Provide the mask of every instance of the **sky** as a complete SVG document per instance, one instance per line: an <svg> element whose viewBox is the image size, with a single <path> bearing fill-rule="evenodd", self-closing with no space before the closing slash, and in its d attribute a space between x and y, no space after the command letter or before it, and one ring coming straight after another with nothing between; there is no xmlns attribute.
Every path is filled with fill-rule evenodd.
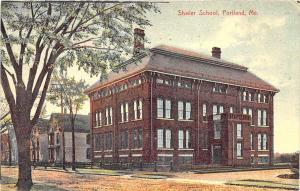
<svg viewBox="0 0 300 191"><path fill-rule="evenodd" d="M299 120L300 114L300 62L300 4L295 1L196 1L189 2L178 1L174 2L157 4L161 12L160 14L148 13L148 18L153 26L145 28L146 38L150 43L145 46L149 48L162 44L169 45L210 55L211 48L215 46L220 47L222 51L222 59L246 66L249 70L279 89L279 93L275 95L274 106L274 129L275 134L274 143L274 148L275 152L294 152L299 150L300 124ZM88 84L93 84L99 77L90 78L89 74L82 72L80 76L77 68L71 68L68 73L71 75L75 73L77 78L85 79ZM224 12L229 13L232 11L238 12L243 10L247 16L233 16L223 15ZM60 109L53 106L47 102L47 113L60 112ZM78 113L85 114L89 114L89 102L87 101L82 109ZM204 15L199 15L199 11L206 12L204 11L219 13L214 16ZM195 12L194 16L185 16L177 14L183 12ZM249 12L256 13L249 16Z"/></svg>

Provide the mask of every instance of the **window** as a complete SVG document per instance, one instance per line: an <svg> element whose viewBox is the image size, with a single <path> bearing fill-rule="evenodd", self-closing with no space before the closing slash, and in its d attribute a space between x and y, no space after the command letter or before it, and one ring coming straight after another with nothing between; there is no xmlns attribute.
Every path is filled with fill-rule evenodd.
<svg viewBox="0 0 300 191"><path fill-rule="evenodd" d="M167 100L164 100L160 98L158 98L157 101L157 117L160 118L171 118L171 100L165 99Z"/></svg>
<svg viewBox="0 0 300 191"><path fill-rule="evenodd" d="M228 92L227 91L227 87L225 85L221 84L215 84L213 88L213 92L224 93Z"/></svg>
<svg viewBox="0 0 300 191"><path fill-rule="evenodd" d="M224 107L221 105L213 105L213 115L224 113Z"/></svg>
<svg viewBox="0 0 300 191"><path fill-rule="evenodd" d="M128 149L128 132L127 130L125 131L120 132L119 137L119 148L122 149Z"/></svg>
<svg viewBox="0 0 300 191"><path fill-rule="evenodd" d="M168 79L163 79L157 78L156 81L157 84L163 84L171 86L172 84L172 80Z"/></svg>
<svg viewBox="0 0 300 191"><path fill-rule="evenodd" d="M243 114L248 115L250 115L251 118L250 119L251 124L253 124L253 113L251 108L243 108Z"/></svg>
<svg viewBox="0 0 300 191"><path fill-rule="evenodd" d="M128 110L128 103L122 103L120 106L121 118L121 122L128 122L129 117Z"/></svg>
<svg viewBox="0 0 300 191"><path fill-rule="evenodd" d="M259 108L258 113L258 126L267 126L267 111L265 110L260 110Z"/></svg>
<svg viewBox="0 0 300 191"><path fill-rule="evenodd" d="M96 126L98 127L102 126L102 113L101 112L97 112L96 115Z"/></svg>
<svg viewBox="0 0 300 191"><path fill-rule="evenodd" d="M243 94L243 101L254 101L254 93L246 91L244 91Z"/></svg>
<svg viewBox="0 0 300 191"><path fill-rule="evenodd" d="M164 82L163 79L158 79L160 78L156 79L156 83L161 84L165 83Z"/></svg>
<svg viewBox="0 0 300 191"><path fill-rule="evenodd" d="M142 99L138 99L140 100L135 100L134 103L134 118L135 120L140 119L142 119Z"/></svg>
<svg viewBox="0 0 300 191"><path fill-rule="evenodd" d="M242 157L242 143L237 143L236 147L237 151L236 150L237 154L236 152L237 157Z"/></svg>
<svg viewBox="0 0 300 191"><path fill-rule="evenodd" d="M165 118L171 118L171 101L169 100L165 100Z"/></svg>
<svg viewBox="0 0 300 191"><path fill-rule="evenodd" d="M105 150L112 150L112 132L108 132L110 133L106 133L104 134L105 140L104 147L105 145Z"/></svg>
<svg viewBox="0 0 300 191"><path fill-rule="evenodd" d="M178 145L179 149L185 148L183 146L184 137L183 130L179 130L178 133Z"/></svg>
<svg viewBox="0 0 300 191"><path fill-rule="evenodd" d="M169 129L157 129L157 148L171 148L172 146L172 139L171 130Z"/></svg>
<svg viewBox="0 0 300 191"><path fill-rule="evenodd" d="M205 130L202 134L202 149L207 149L208 147L208 132L206 131Z"/></svg>
<svg viewBox="0 0 300 191"><path fill-rule="evenodd" d="M263 150L267 150L267 135L265 134L263 134L263 137L262 141L263 141L262 145L263 149L262 147Z"/></svg>
<svg viewBox="0 0 300 191"><path fill-rule="evenodd" d="M264 142L263 144L262 134L258 134L258 150L263 150L263 146Z"/></svg>
<svg viewBox="0 0 300 191"><path fill-rule="evenodd" d="M220 106L219 108L219 112L220 114L224 113L224 109L223 106Z"/></svg>
<svg viewBox="0 0 300 191"><path fill-rule="evenodd" d="M158 129L157 132L157 148L163 148L163 136L164 138L163 133L163 129Z"/></svg>
<svg viewBox="0 0 300 191"><path fill-rule="evenodd" d="M230 113L234 113L234 110L232 106L230 106L229 111Z"/></svg>
<svg viewBox="0 0 300 191"><path fill-rule="evenodd" d="M240 139L242 138L242 125L241 124L237 124L236 129L237 127L237 138Z"/></svg>
<svg viewBox="0 0 300 191"><path fill-rule="evenodd" d="M159 118L163 118L164 117L163 112L164 114L163 109L163 100L159 98L157 100L157 117Z"/></svg>
<svg viewBox="0 0 300 191"><path fill-rule="evenodd" d="M100 140L101 142L100 135L99 134L95 134L94 137L94 144L95 150L100 150Z"/></svg>
<svg viewBox="0 0 300 191"><path fill-rule="evenodd" d="M106 111L106 125L111 125L112 123L112 107L107 108L105 109Z"/></svg>
<svg viewBox="0 0 300 191"><path fill-rule="evenodd" d="M184 111L183 106L183 102L182 101L178 101L178 119L181 120L183 119L183 113Z"/></svg>
<svg viewBox="0 0 300 191"><path fill-rule="evenodd" d="M190 102L186 102L178 101L178 119L181 120L185 119L186 120L190 120L191 118L191 104Z"/></svg>
<svg viewBox="0 0 300 191"><path fill-rule="evenodd" d="M246 101L247 99L247 92L245 90L243 93L243 101Z"/></svg>
<svg viewBox="0 0 300 191"><path fill-rule="evenodd" d="M190 138L190 134L189 130L179 130L178 133L178 148L181 149L185 148L189 148L191 147Z"/></svg>
<svg viewBox="0 0 300 191"><path fill-rule="evenodd" d="M142 83L140 82L142 82L140 78L134 80L132 80L131 83L132 86L136 86L140 84Z"/></svg>
<svg viewBox="0 0 300 191"><path fill-rule="evenodd" d="M221 133L221 123L220 122L216 122L215 120L214 125L214 139L220 139Z"/></svg>
<svg viewBox="0 0 300 191"><path fill-rule="evenodd" d="M250 137L250 145L252 151L254 147L253 144L253 134L251 132Z"/></svg>
<svg viewBox="0 0 300 191"><path fill-rule="evenodd" d="M125 83L126 84L122 84L119 88L119 91L123 91L127 89L128 89L128 85Z"/></svg>
<svg viewBox="0 0 300 191"><path fill-rule="evenodd" d="M171 148L171 130L167 129L166 130L166 148Z"/></svg>
<svg viewBox="0 0 300 191"><path fill-rule="evenodd" d="M191 88L192 86L191 82L189 81L180 80L179 82L178 80L178 87L187 88Z"/></svg>
<svg viewBox="0 0 300 191"><path fill-rule="evenodd" d="M188 130L186 130L186 135L185 139L186 137L185 141L186 139L186 145L185 143L186 148L191 148L190 134L190 131Z"/></svg>
<svg viewBox="0 0 300 191"><path fill-rule="evenodd" d="M258 163L268 163L269 161L269 156L258 156Z"/></svg>
<svg viewBox="0 0 300 191"><path fill-rule="evenodd" d="M134 129L133 132L133 148L142 148L143 143L143 139L142 130L141 128L139 129Z"/></svg>
<svg viewBox="0 0 300 191"><path fill-rule="evenodd" d="M202 109L203 110L202 113L203 117L203 121L207 121L207 115L206 117L207 113L207 105L205 104L203 104Z"/></svg>

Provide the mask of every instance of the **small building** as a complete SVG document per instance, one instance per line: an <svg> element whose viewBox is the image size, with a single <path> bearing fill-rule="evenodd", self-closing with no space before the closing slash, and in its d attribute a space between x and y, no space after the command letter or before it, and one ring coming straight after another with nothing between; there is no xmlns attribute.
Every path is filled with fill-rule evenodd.
<svg viewBox="0 0 300 191"><path fill-rule="evenodd" d="M31 147L30 145L31 153L31 161L36 162L47 162L48 160L48 136L49 120L40 118L37 123L33 128L32 130L31 141Z"/></svg>
<svg viewBox="0 0 300 191"><path fill-rule="evenodd" d="M48 141L49 162L59 163L63 163L63 152L65 152L65 160L67 163L72 162L72 129L69 117L69 114L52 113L50 119L49 124L48 137ZM75 134L75 156L76 162L90 162L90 137L89 120L88 115L81 115L77 114L75 122L74 130Z"/></svg>
<svg viewBox="0 0 300 191"><path fill-rule="evenodd" d="M144 48L143 41L145 34L142 29L134 29L135 42L134 51L134 57L120 65L126 70L120 69L119 73L113 72L109 73L107 79L101 79L86 90L90 100L90 108L91 118L90 127L93 136L92 147L92 161L130 162L135 161L152 162L157 161L164 164L168 164L172 161L176 164L219 164L235 166L246 165L272 164L273 156L274 124L273 106L274 96L279 90L249 71L247 67L226 61L221 58L221 48L213 47L211 56L174 47L163 45L152 48L148 55L139 50Z"/></svg>

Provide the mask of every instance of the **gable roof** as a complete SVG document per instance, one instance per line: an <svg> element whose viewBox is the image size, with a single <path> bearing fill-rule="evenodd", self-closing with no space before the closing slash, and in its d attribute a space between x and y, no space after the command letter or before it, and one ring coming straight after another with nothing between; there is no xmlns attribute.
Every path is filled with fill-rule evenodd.
<svg viewBox="0 0 300 191"><path fill-rule="evenodd" d="M74 131L77 132L86 132L86 133L90 132L89 125L89 119L88 115L85 115L77 114L74 126ZM72 130L71 123L69 117L71 115L67 114L64 114L64 119L63 124L64 122L63 127L65 132L71 132ZM61 114L59 113L52 113L50 119L50 126L54 120L60 123L61 119Z"/></svg>
<svg viewBox="0 0 300 191"><path fill-rule="evenodd" d="M150 55L142 54L140 58L132 58L122 65L126 70L122 70L118 72L110 72L107 78L97 82L87 89L85 93L90 93L98 88L109 84L143 71L153 71L158 72L190 78L200 79L205 81L209 81L256 89L276 92L280 91L274 87L274 86L263 80L251 72L248 71L248 68L231 62L194 52L165 45L161 45L150 49ZM136 63L136 59L140 59L140 61Z"/></svg>

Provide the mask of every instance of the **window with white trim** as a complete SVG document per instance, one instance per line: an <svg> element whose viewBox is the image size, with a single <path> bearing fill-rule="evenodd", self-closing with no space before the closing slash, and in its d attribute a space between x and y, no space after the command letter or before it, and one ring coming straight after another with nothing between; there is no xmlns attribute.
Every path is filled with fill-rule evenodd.
<svg viewBox="0 0 300 191"><path fill-rule="evenodd" d="M167 99L163 100L165 99L157 98L157 117L160 118L165 118L170 119L171 117L171 100Z"/></svg>
<svg viewBox="0 0 300 191"><path fill-rule="evenodd" d="M140 119L142 119L142 99L138 99L140 100L135 100L134 103L134 118L135 120Z"/></svg>
<svg viewBox="0 0 300 191"><path fill-rule="evenodd" d="M251 119L250 120L251 124L253 124L253 120L254 121L252 108L248 108L244 107L243 110L243 114L248 115L250 115Z"/></svg>
<svg viewBox="0 0 300 191"><path fill-rule="evenodd" d="M172 133L170 129L157 129L157 148L168 148L166 149L172 148Z"/></svg>
<svg viewBox="0 0 300 191"><path fill-rule="evenodd" d="M233 106L230 106L229 111L230 113L234 113L234 111Z"/></svg>
<svg viewBox="0 0 300 191"><path fill-rule="evenodd" d="M242 137L242 125L241 124L237 124L236 126L237 132L237 139L241 139Z"/></svg>
<svg viewBox="0 0 300 191"><path fill-rule="evenodd" d="M222 105L218 105L214 104L213 107L213 115L220 114L224 113L224 107Z"/></svg>
<svg viewBox="0 0 300 191"><path fill-rule="evenodd" d="M189 102L178 101L178 119L181 120L185 119L186 120L190 120L191 118L191 103Z"/></svg>
<svg viewBox="0 0 300 191"><path fill-rule="evenodd" d="M179 130L178 133L178 148L180 149L185 148L183 146L184 138L184 134L183 130Z"/></svg>
<svg viewBox="0 0 300 191"><path fill-rule="evenodd" d="M258 141L257 139L258 143L258 150L261 150L261 142L262 138L261 140L261 134L258 134Z"/></svg>
<svg viewBox="0 0 300 191"><path fill-rule="evenodd" d="M190 131L188 130L186 130L185 139L185 147L187 148L191 148L190 134Z"/></svg>
<svg viewBox="0 0 300 191"><path fill-rule="evenodd" d="M188 130L179 130L178 133L178 148L180 149L189 148L191 147L190 136L190 131Z"/></svg>
<svg viewBox="0 0 300 191"><path fill-rule="evenodd" d="M94 113L96 114L95 119L95 127L101 127L102 125L102 113L98 111L99 112Z"/></svg>
<svg viewBox="0 0 300 191"><path fill-rule="evenodd" d="M207 121L207 106L208 105L204 104L202 105L202 109L203 121Z"/></svg>
<svg viewBox="0 0 300 191"><path fill-rule="evenodd" d="M236 146L236 153L237 157L242 157L242 143L237 143Z"/></svg>
<svg viewBox="0 0 300 191"><path fill-rule="evenodd" d="M267 150L267 135L265 134L263 134L262 143L262 150Z"/></svg>
<svg viewBox="0 0 300 191"><path fill-rule="evenodd" d="M215 84L213 87L213 92L221 93L225 93L223 94L227 93L227 86L223 84Z"/></svg>
<svg viewBox="0 0 300 191"><path fill-rule="evenodd" d="M183 119L183 115L184 111L183 106L183 102L182 101L178 101L178 119L181 120Z"/></svg>
<svg viewBox="0 0 300 191"><path fill-rule="evenodd" d="M171 130L170 129L166 129L166 143L165 147L167 148L171 148L171 137L172 139L171 134Z"/></svg>
<svg viewBox="0 0 300 191"><path fill-rule="evenodd" d="M258 109L258 119L257 117L258 121L258 126L267 126L267 111L265 110Z"/></svg>
<svg viewBox="0 0 300 191"><path fill-rule="evenodd" d="M165 118L171 118L171 100L165 100Z"/></svg>
<svg viewBox="0 0 300 191"><path fill-rule="evenodd" d="M258 150L267 150L268 149L267 144L267 134L258 134Z"/></svg>
<svg viewBox="0 0 300 191"><path fill-rule="evenodd" d="M164 103L163 99L159 98L157 100L157 117L159 118L163 118L164 116Z"/></svg>
<svg viewBox="0 0 300 191"><path fill-rule="evenodd" d="M164 140L163 142L164 138L163 129L157 129L157 148L163 148L164 146L163 144Z"/></svg>
<svg viewBox="0 0 300 191"><path fill-rule="evenodd" d="M121 118L121 122L128 122L129 118L128 105L127 101L126 103L122 103L120 106Z"/></svg>
<svg viewBox="0 0 300 191"><path fill-rule="evenodd" d="M112 107L109 107L105 109L105 111L106 117L105 115L106 119L106 125L111 125L112 123Z"/></svg>

